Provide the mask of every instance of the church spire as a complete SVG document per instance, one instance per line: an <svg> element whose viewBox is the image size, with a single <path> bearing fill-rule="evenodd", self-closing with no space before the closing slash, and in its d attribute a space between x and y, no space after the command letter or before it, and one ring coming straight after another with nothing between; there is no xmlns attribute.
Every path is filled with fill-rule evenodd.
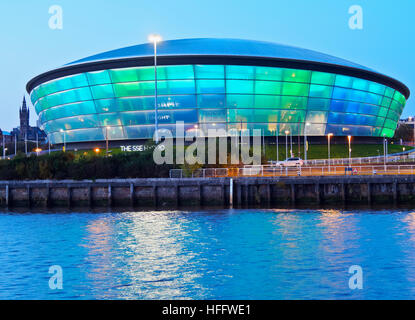
<svg viewBox="0 0 415 320"><path fill-rule="evenodd" d="M27 109L26 100L24 95L23 100L22 107L22 111L26 111Z"/></svg>

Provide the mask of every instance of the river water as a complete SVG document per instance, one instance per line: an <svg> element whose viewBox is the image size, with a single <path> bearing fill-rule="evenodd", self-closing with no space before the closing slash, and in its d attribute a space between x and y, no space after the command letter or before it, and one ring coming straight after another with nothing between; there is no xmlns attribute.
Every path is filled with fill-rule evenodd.
<svg viewBox="0 0 415 320"><path fill-rule="evenodd" d="M415 211L406 210L278 210L230 210L88 213L0 213L0 299L415 299ZM349 267L361 266L363 289L352 290L349 286ZM48 274L50 266L60 266L63 278L59 273ZM61 279L63 288L53 290L59 282L55 279Z"/></svg>

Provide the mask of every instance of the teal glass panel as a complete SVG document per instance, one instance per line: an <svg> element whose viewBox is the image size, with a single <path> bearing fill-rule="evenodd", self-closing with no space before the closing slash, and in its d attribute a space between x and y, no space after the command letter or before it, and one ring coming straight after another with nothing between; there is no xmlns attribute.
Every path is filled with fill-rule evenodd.
<svg viewBox="0 0 415 320"><path fill-rule="evenodd" d="M196 83L197 90L197 94L210 94L208 93L217 94L224 94L225 92L225 81L223 80L197 80Z"/></svg>
<svg viewBox="0 0 415 320"><path fill-rule="evenodd" d="M254 100L255 96L253 95L227 95L227 106L230 108L253 108L254 104Z"/></svg>
<svg viewBox="0 0 415 320"><path fill-rule="evenodd" d="M181 109L196 108L196 96L194 95L181 95L183 96L178 95L180 96L159 96L157 100L159 109ZM153 103L153 110L154 108L154 101Z"/></svg>
<svg viewBox="0 0 415 320"><path fill-rule="evenodd" d="M282 110L278 110L277 112L278 122L282 123L286 122L299 123L303 123L305 119L305 111L296 111Z"/></svg>
<svg viewBox="0 0 415 320"><path fill-rule="evenodd" d="M226 122L227 119L226 114L226 109L200 109L199 111L198 118L200 123L204 123L211 122L215 123L216 122Z"/></svg>
<svg viewBox="0 0 415 320"><path fill-rule="evenodd" d="M330 99L308 98L308 110L323 110L321 111L329 110L331 101Z"/></svg>
<svg viewBox="0 0 415 320"><path fill-rule="evenodd" d="M55 93L62 91L69 90L75 88L85 87L89 85L85 74L77 74L79 75L70 76L51 81L43 84L39 86L36 90L37 97L39 98Z"/></svg>
<svg viewBox="0 0 415 320"><path fill-rule="evenodd" d="M385 86L375 82L369 82L368 92L369 91L380 95L384 95L386 88Z"/></svg>
<svg viewBox="0 0 415 320"><path fill-rule="evenodd" d="M283 80L286 81L292 82L309 83L311 79L311 71L305 70L288 69L284 69L283 74Z"/></svg>
<svg viewBox="0 0 415 320"><path fill-rule="evenodd" d="M388 112L388 108L379 107L378 113L377 115L382 117L386 117Z"/></svg>
<svg viewBox="0 0 415 320"><path fill-rule="evenodd" d="M353 80L352 88L357 90L368 91L369 85L369 81L362 79L356 78L352 78Z"/></svg>
<svg viewBox="0 0 415 320"><path fill-rule="evenodd" d="M104 70L104 71L91 72L87 73L87 77L88 79L89 85L93 85L110 84L111 82L110 76L108 70Z"/></svg>
<svg viewBox="0 0 415 320"><path fill-rule="evenodd" d="M255 79L255 67L251 66L237 66L229 65L225 67L226 69L226 79L230 79L252 80Z"/></svg>
<svg viewBox="0 0 415 320"><path fill-rule="evenodd" d="M115 112L119 111L118 105L116 99L104 99L100 100L94 100L97 112L98 113ZM123 99L118 99L121 100Z"/></svg>
<svg viewBox="0 0 415 320"><path fill-rule="evenodd" d="M104 85L92 86L90 87L92 92L93 98L96 99L102 99L113 98L114 96L113 89L111 84L107 84L109 85Z"/></svg>
<svg viewBox="0 0 415 320"><path fill-rule="evenodd" d="M323 98L331 98L333 87L329 86L319 85L312 84L311 86L310 84L310 91L309 95L310 97Z"/></svg>
<svg viewBox="0 0 415 320"><path fill-rule="evenodd" d="M227 80L226 82L226 86L227 94L253 94L254 92L254 81L244 80Z"/></svg>
<svg viewBox="0 0 415 320"><path fill-rule="evenodd" d="M222 65L195 65L195 69L196 75L194 76L198 79L224 79L225 77L225 67Z"/></svg>
<svg viewBox="0 0 415 320"><path fill-rule="evenodd" d="M283 70L285 70L281 68L263 67L256 67L256 79L259 80L278 81L282 81L283 79Z"/></svg>
<svg viewBox="0 0 415 320"><path fill-rule="evenodd" d="M259 80L255 81L255 93L258 94L281 95L282 84L281 82L267 81L262 81Z"/></svg>
<svg viewBox="0 0 415 320"><path fill-rule="evenodd" d="M195 84L194 80L170 80L166 81L158 81L157 84L158 94L161 95L165 95L186 94L195 94Z"/></svg>
<svg viewBox="0 0 415 320"><path fill-rule="evenodd" d="M318 84L330 86L334 85L335 80L336 76L335 74L321 72L313 71L312 74L311 79L311 83L316 84Z"/></svg>
<svg viewBox="0 0 415 320"><path fill-rule="evenodd" d="M120 126L112 126L107 129L105 128L102 129L103 133L105 136L108 135L108 139L111 140L118 140L125 139L126 137L124 133L123 128Z"/></svg>
<svg viewBox="0 0 415 320"><path fill-rule="evenodd" d="M140 125L142 126L125 126L124 129L126 133L127 138L130 139L137 139L139 138L144 139L148 139L153 137L154 130L154 126L144 126Z"/></svg>
<svg viewBox="0 0 415 320"><path fill-rule="evenodd" d="M197 95L197 104L199 108L221 108L225 107L226 103L226 96L224 95Z"/></svg>
<svg viewBox="0 0 415 320"><path fill-rule="evenodd" d="M100 114L98 115L100 124L100 126L105 126L103 127L110 126L117 126L122 125L119 113L103 113L105 114Z"/></svg>
<svg viewBox="0 0 415 320"><path fill-rule="evenodd" d="M52 108L45 110L39 114L39 119L42 123L44 122L61 118L71 117L79 115L93 114L96 113L95 106L93 101L87 101L85 102L77 103L64 105L62 106Z"/></svg>
<svg viewBox="0 0 415 320"><path fill-rule="evenodd" d="M309 92L309 86L308 84L298 83L294 83L285 82L283 85L282 93L283 95L296 96L302 96L304 97L308 96Z"/></svg>
<svg viewBox="0 0 415 320"><path fill-rule="evenodd" d="M394 100L391 102L390 109L398 113L400 113L401 107L401 105L396 101Z"/></svg>
<svg viewBox="0 0 415 320"><path fill-rule="evenodd" d="M400 118L399 114L398 114L391 109L390 109L388 113L387 118L396 121L394 122L398 122Z"/></svg>
<svg viewBox="0 0 415 320"><path fill-rule="evenodd" d="M255 122L263 122L267 123L269 122L273 122L275 123L279 121L278 115L282 112L280 111L265 109L254 109L254 116Z"/></svg>
<svg viewBox="0 0 415 320"><path fill-rule="evenodd" d="M385 120L385 118L383 117L378 117L376 118L376 122L375 126L378 127L383 127Z"/></svg>
<svg viewBox="0 0 415 320"><path fill-rule="evenodd" d="M92 96L89 87L83 87L85 88L80 88L49 95L43 98L44 105L48 108L59 105L67 104L81 101L92 100Z"/></svg>
<svg viewBox="0 0 415 320"><path fill-rule="evenodd" d="M353 78L348 76L342 75L336 75L335 86L346 88L351 88L353 84Z"/></svg>
<svg viewBox="0 0 415 320"><path fill-rule="evenodd" d="M177 66L161 66L157 67L157 76L158 80L177 80L194 79L194 70L193 65L179 65Z"/></svg>
<svg viewBox="0 0 415 320"><path fill-rule="evenodd" d="M99 126L97 115L83 115L74 117L58 119L51 121L45 123L44 125L47 132L53 132L60 131L61 129L65 130L69 130L87 128L93 128Z"/></svg>
<svg viewBox="0 0 415 320"><path fill-rule="evenodd" d="M310 123L310 125L305 128L307 136L320 136L325 135L326 129L326 124L322 124Z"/></svg>
<svg viewBox="0 0 415 320"><path fill-rule="evenodd" d="M386 87L385 94L386 97L393 98L395 91L395 90L389 87Z"/></svg>
<svg viewBox="0 0 415 320"><path fill-rule="evenodd" d="M89 128L87 129L83 129L66 131L66 142L70 143L71 142L95 141L104 140L105 140L103 133L101 128Z"/></svg>
<svg viewBox="0 0 415 320"><path fill-rule="evenodd" d="M309 124L316 123L327 123L327 121L328 113L324 111L308 111L307 114L306 122L311 123Z"/></svg>
<svg viewBox="0 0 415 320"><path fill-rule="evenodd" d="M154 82L135 82L131 83L117 83L113 85L116 97L124 97L145 96L154 95Z"/></svg>

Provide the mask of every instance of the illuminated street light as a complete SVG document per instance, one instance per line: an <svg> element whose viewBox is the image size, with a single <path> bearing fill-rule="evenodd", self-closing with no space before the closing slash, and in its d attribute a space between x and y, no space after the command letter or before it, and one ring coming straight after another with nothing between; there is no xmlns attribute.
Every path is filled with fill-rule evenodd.
<svg viewBox="0 0 415 320"><path fill-rule="evenodd" d="M291 133L287 130L285 131L286 139L286 159L288 159L288 135Z"/></svg>
<svg viewBox="0 0 415 320"><path fill-rule="evenodd" d="M305 154L304 160L307 161L307 153L308 149L307 136L307 127L311 125L311 124L307 122L305 125L304 132L304 156Z"/></svg>
<svg viewBox="0 0 415 320"><path fill-rule="evenodd" d="M157 75L157 43L161 42L162 40L161 36L156 34L153 34L148 37L149 41L153 43L154 49L154 61L155 81L155 139L157 144L159 142L158 129L158 102L157 100L158 96Z"/></svg>
<svg viewBox="0 0 415 320"><path fill-rule="evenodd" d="M62 129L60 129L60 132L63 133L63 139L64 143L63 152L66 152L66 132Z"/></svg>
<svg viewBox="0 0 415 320"><path fill-rule="evenodd" d="M108 156L109 145L108 136L108 132L109 126L106 126L106 156Z"/></svg>
<svg viewBox="0 0 415 320"><path fill-rule="evenodd" d="M348 137L349 153L349 166L351 166L351 153L352 151L351 146L351 142L352 136L349 135Z"/></svg>

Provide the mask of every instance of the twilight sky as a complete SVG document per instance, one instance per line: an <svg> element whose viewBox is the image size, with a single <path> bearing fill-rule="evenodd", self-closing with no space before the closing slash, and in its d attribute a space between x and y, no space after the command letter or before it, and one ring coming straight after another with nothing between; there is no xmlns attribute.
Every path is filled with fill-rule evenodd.
<svg viewBox="0 0 415 320"><path fill-rule="evenodd" d="M209 37L222 38L238 38L269 41L311 49L353 61L400 80L409 87L415 97L415 45L413 39L415 32L415 0L257 0L253 1L241 0L102 0L1 0L0 5L0 37L2 44L0 52L1 75L0 80L0 128L7 131L18 125L18 111L28 80L41 73L75 60L104 51L146 42L149 33L159 33L165 39ZM348 23L350 16L348 10L351 5L360 5L363 9L363 30L351 30ZM63 30L53 30L49 28L49 9L54 4L63 8ZM402 117L415 114L415 98L411 97ZM32 126L38 117L30 104Z"/></svg>

